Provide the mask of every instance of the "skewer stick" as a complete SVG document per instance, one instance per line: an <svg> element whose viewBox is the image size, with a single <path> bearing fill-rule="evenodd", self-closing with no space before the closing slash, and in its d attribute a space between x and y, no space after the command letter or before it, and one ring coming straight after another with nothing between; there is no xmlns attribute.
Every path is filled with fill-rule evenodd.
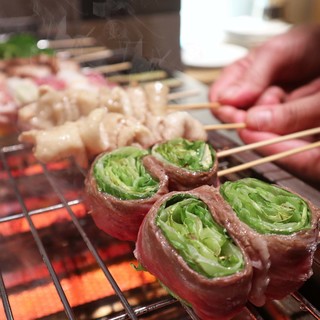
<svg viewBox="0 0 320 320"><path fill-rule="evenodd" d="M220 106L220 104L216 102L211 103L209 102L204 102L204 103L186 104L170 104L166 107L169 109L181 109L185 110L202 109L212 109L219 108Z"/></svg>
<svg viewBox="0 0 320 320"><path fill-rule="evenodd" d="M90 46L95 45L96 41L97 40L91 37L83 37L81 38L63 39L47 40L45 39L39 40L37 44L39 48L50 48L54 49L65 48L71 47L70 48L85 46Z"/></svg>
<svg viewBox="0 0 320 320"><path fill-rule="evenodd" d="M97 46L89 47L83 46L85 47L67 48L67 49L65 48L56 50L59 57L60 56L65 57L70 57L85 54L91 53L104 50L107 48L103 46Z"/></svg>
<svg viewBox="0 0 320 320"><path fill-rule="evenodd" d="M91 67L90 69L98 72L105 73L112 73L114 72L128 70L132 68L132 63L130 62L120 62L122 63L117 63L113 64L100 66L96 67Z"/></svg>
<svg viewBox="0 0 320 320"><path fill-rule="evenodd" d="M161 80L165 79L168 75L166 71L162 70L152 70L154 71L149 71L136 73L126 74L121 74L108 77L106 78L111 82L115 82L120 84L124 84L134 82L143 82Z"/></svg>
<svg viewBox="0 0 320 320"><path fill-rule="evenodd" d="M113 50L107 49L99 51L98 51L80 55L74 57L73 60L80 63L87 62L89 62L97 60L109 58L113 56Z"/></svg>
<svg viewBox="0 0 320 320"><path fill-rule="evenodd" d="M308 150L315 148L320 147L320 141L318 141L304 146L295 148L273 155L255 160L230 168L218 171L217 176L221 177L225 175L243 170L262 164L280 159L288 156Z"/></svg>
<svg viewBox="0 0 320 320"><path fill-rule="evenodd" d="M168 94L168 100L174 100L179 99L186 98L199 95L200 93L200 91L196 89L192 89L194 90L189 90L177 92L173 92Z"/></svg>
<svg viewBox="0 0 320 320"><path fill-rule="evenodd" d="M166 78L168 79L164 79L160 81L165 85L166 85L170 88L176 88L182 86L183 82L180 79L176 78ZM167 95L170 96L170 93Z"/></svg>
<svg viewBox="0 0 320 320"><path fill-rule="evenodd" d="M320 133L320 127L310 129L290 134L258 142L233 148L227 150L223 150L218 152L217 155L219 158L227 156L241 152L259 148L267 145L274 144L285 141L293 139L301 138L302 137Z"/></svg>
<svg viewBox="0 0 320 320"><path fill-rule="evenodd" d="M246 127L246 124L244 123L223 123L219 124L205 125L204 128L206 131L215 130L233 129L241 129Z"/></svg>

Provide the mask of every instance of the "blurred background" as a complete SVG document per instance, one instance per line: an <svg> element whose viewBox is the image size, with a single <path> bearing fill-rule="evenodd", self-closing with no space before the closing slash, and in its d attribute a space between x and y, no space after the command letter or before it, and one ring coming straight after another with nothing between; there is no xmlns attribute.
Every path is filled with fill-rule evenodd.
<svg viewBox="0 0 320 320"><path fill-rule="evenodd" d="M213 81L220 68L245 54L247 50L271 36L283 32L294 25L304 23L320 23L320 0L228 0L224 1L212 0L151 0L147 1L139 0L35 0L29 1L19 0L7 1L1 0L0 21L0 33L5 34L13 32L26 31L32 32L43 38L56 39L88 36L96 38L99 43L112 49L124 49L135 53L173 70L182 70L207 83Z"/></svg>

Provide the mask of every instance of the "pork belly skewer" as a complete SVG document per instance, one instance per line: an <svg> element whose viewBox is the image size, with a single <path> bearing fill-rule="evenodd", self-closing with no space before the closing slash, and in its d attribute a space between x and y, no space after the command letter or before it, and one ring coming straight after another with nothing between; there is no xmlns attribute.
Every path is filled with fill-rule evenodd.
<svg viewBox="0 0 320 320"><path fill-rule="evenodd" d="M160 198L151 209L144 219L140 228L134 253L142 268L147 270L159 279L162 284L177 298L191 306L197 315L202 319L229 319L240 311L246 304L251 286L252 268L249 257L242 245L234 235L225 230L213 204L211 194L214 189L208 186L203 186L193 190L182 192L172 192Z"/></svg>
<svg viewBox="0 0 320 320"><path fill-rule="evenodd" d="M148 155L148 151L135 147L123 147L111 152L101 154L95 159L85 180L85 184L86 202L89 208L89 212L98 228L112 236L122 240L126 240L135 241L138 233L139 228L144 217L157 199L168 192L168 178L160 166L155 165L153 158Z"/></svg>
<svg viewBox="0 0 320 320"><path fill-rule="evenodd" d="M215 190L212 194L215 204L227 226L237 232L239 241L245 246L252 262L254 272L253 283L250 295L250 301L260 307L269 299L281 299L290 293L297 290L312 274L312 261L319 239L319 209L313 206L310 202L289 190L251 178L246 178L233 182L226 182L220 186L220 191Z"/></svg>

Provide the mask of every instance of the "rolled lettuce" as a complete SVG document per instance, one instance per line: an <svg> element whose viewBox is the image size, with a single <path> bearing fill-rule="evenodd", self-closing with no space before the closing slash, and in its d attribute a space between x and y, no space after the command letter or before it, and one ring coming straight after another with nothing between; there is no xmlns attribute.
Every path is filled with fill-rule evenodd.
<svg viewBox="0 0 320 320"><path fill-rule="evenodd" d="M227 234L223 228L214 221L205 203L199 199L187 194L179 194L174 196L161 206L156 219L157 226L161 229L169 243L172 245L192 269L209 278L228 276L242 270L244 265L244 260L241 251Z"/></svg>
<svg viewBox="0 0 320 320"><path fill-rule="evenodd" d="M252 269L248 256L237 240L230 236L226 230L216 218L215 212L212 208L212 201L211 194L214 188L209 186L203 186L189 191L168 193L158 200L146 216L140 228L136 244L135 255L137 259L143 267L158 278L171 294L190 305L201 319L223 319L229 318L239 312L246 304L251 285Z"/></svg>
<svg viewBox="0 0 320 320"><path fill-rule="evenodd" d="M148 198L154 195L158 190L159 186L159 182L147 171L142 162L142 158L148 154L148 151L134 147L124 147L106 154L99 158L94 165L93 173L97 182L98 190L109 194L122 200L132 200Z"/></svg>
<svg viewBox="0 0 320 320"><path fill-rule="evenodd" d="M163 167L169 177L170 186L171 190L188 190L205 184L212 185L217 185L217 159L215 150L207 143L203 141L192 141L182 138L177 138L157 144L151 149L151 155L155 157L160 165Z"/></svg>
<svg viewBox="0 0 320 320"><path fill-rule="evenodd" d="M148 155L148 151L135 147L123 147L111 152L104 153L97 157L93 163L85 180L85 184L86 202L94 221L99 228L112 236L122 240L126 240L135 241L141 223L145 215L157 199L162 195L168 192L168 178L160 167L155 164L153 158Z"/></svg>
<svg viewBox="0 0 320 320"><path fill-rule="evenodd" d="M319 232L317 209L308 201L291 191L253 178L247 178L232 182L226 182L220 186L220 191L213 195L217 202L222 203L221 208L226 224L238 234L238 239L246 249L254 268L252 287L249 300L254 304L260 306L270 299L280 299L300 288L303 283L312 275L312 263L318 240Z"/></svg>
<svg viewBox="0 0 320 320"><path fill-rule="evenodd" d="M221 186L220 191L225 200L229 203L241 221L245 223L253 229L262 234L279 234L288 235L303 230L309 229L311 225L311 212L307 203L300 197L286 190L259 180L251 178L247 178L233 182L226 182Z"/></svg>

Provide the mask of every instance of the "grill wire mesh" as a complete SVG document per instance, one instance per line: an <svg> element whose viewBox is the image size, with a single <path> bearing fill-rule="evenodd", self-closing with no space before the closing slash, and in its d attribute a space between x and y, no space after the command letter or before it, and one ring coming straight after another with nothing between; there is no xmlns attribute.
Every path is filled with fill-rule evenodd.
<svg viewBox="0 0 320 320"><path fill-rule="evenodd" d="M114 320L137 319L162 319L171 320L198 319L191 309L170 296L152 276L147 273L137 271L133 266L136 262L133 256L134 244L118 241L98 230L84 206L83 185L86 172L75 164L71 159L45 165L34 159L31 148L17 143L15 138L0 140L0 238L0 287L2 302L0 306L0 319L86 319ZM314 275L299 292L295 292L283 300L270 302L262 308L257 308L249 304L235 319L320 319L318 292L320 280L320 255L318 249L314 261ZM274 165L269 163L237 174L230 174L225 178L232 180L247 176L253 176L291 189L310 199L316 205L320 207L319 192ZM232 156L219 163L220 169L256 159L257 155L251 152ZM215 132L209 132L209 142L218 150L236 145L228 137ZM182 90L195 89L197 82L178 74L184 83ZM208 93L202 92L205 100Z"/></svg>
<svg viewBox="0 0 320 320"><path fill-rule="evenodd" d="M2 206L9 203L14 196L21 209L1 216L0 220L3 241L6 239L4 225L23 220L26 225L23 232L31 234L36 247L40 254L61 303L61 310L51 317L45 312L39 318L36 314L32 317L42 319L62 319L66 317L70 319L94 319L94 314L83 316L85 312L80 313L63 283L64 277L60 273L54 262L51 250L47 248L48 241L43 235L37 218L48 215L59 210L65 210L73 226L72 230L77 233L104 276L105 282L111 286L113 291L114 305L118 305L118 309L101 316L97 314L95 318L116 320L125 319L198 319L190 308L181 304L168 295L160 294L160 298L130 303L132 294L119 285L110 271L113 265L102 256L96 240L100 234L96 232L96 237L86 231L87 224L75 209L82 204L81 189L85 172L71 161L61 163L55 166L45 165L32 158L31 150L18 144L1 148L1 161L2 199ZM259 319L263 318L308 319L320 319L319 310L302 294L297 291L282 301L276 301L263 308L256 308L250 305L237 318L252 318ZM17 312L14 297L19 290L23 291L29 288L16 289L6 285L7 279L7 267L1 259L0 264L1 272L0 285L3 308L3 313L7 319L29 319L33 316L15 317L15 313L24 314L24 309ZM49 224L50 237L53 243L57 237L56 233L59 229L57 225L62 223L59 219ZM46 205L42 204L43 193L51 197L54 193L56 200ZM32 208L28 202L30 195L38 197L39 205ZM39 193L37 182L41 188L46 185L40 194L33 194L33 187ZM15 254L20 254L26 249L22 248L15 248ZM141 285L156 291L161 289L152 287L153 282L151 286L143 284ZM115 242L112 239L104 236L102 241ZM170 314L170 308L178 309L177 313ZM5 189L12 189L12 194L5 194ZM110 304L110 298L106 297L104 304ZM86 288L81 286L76 289L80 292ZM219 165L222 166L230 165L227 161ZM318 269L319 264L316 256L315 263ZM66 179L69 183L61 182L62 178ZM119 312L119 305L116 300L122 305ZM12 160L19 159L18 164ZM18 236L16 235L8 235L7 237ZM216 135L213 140L218 141ZM8 250L8 255L13 253ZM26 190L24 184L28 184ZM129 244L129 250L133 249ZM24 308L21 304L18 308ZM223 139L221 143L226 143Z"/></svg>

